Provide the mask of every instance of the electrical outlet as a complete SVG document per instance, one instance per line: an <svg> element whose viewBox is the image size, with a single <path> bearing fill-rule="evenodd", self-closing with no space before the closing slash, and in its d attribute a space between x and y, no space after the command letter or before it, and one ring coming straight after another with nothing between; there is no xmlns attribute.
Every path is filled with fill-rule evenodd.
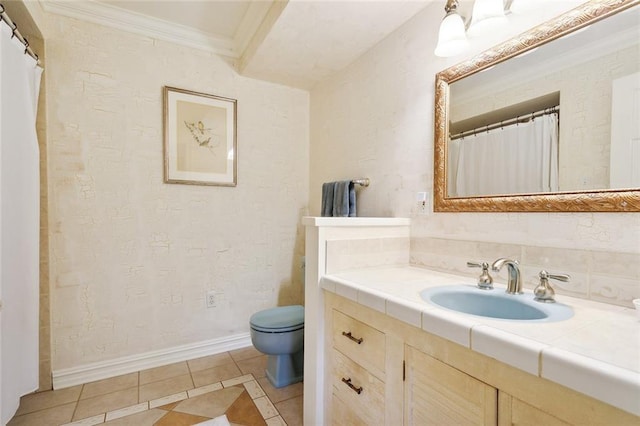
<svg viewBox="0 0 640 426"><path fill-rule="evenodd" d="M214 291L208 291L206 295L206 304L207 308L211 308L216 306L216 295Z"/></svg>
<svg viewBox="0 0 640 426"><path fill-rule="evenodd" d="M417 193L416 202L416 208L417 214L421 215L425 215L429 214L429 192L424 191L426 192L419 192Z"/></svg>

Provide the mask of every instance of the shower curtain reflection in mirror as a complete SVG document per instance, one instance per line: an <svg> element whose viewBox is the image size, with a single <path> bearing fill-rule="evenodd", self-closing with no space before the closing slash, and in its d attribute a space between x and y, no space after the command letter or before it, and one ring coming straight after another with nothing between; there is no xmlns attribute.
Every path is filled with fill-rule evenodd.
<svg viewBox="0 0 640 426"><path fill-rule="evenodd" d="M449 197L464 197L509 194L522 194L558 191L558 113L553 113L534 118L527 122L515 124L477 133L458 139L449 141L448 150L449 163L447 180Z"/></svg>

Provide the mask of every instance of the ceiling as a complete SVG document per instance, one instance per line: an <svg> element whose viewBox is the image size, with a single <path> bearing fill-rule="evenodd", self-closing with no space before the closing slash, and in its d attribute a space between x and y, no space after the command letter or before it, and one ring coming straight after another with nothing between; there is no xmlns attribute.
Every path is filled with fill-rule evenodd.
<svg viewBox="0 0 640 426"><path fill-rule="evenodd" d="M113 0L100 0L104 3L132 12L193 28L200 31L219 37L233 38L243 18L249 9L250 1L143 1Z"/></svg>
<svg viewBox="0 0 640 426"><path fill-rule="evenodd" d="M46 11L89 21L214 52L237 61L238 70L244 75L306 89L335 72L344 68L408 20L434 0L233 0L229 1L207 0L85 0L79 1L39 0Z"/></svg>

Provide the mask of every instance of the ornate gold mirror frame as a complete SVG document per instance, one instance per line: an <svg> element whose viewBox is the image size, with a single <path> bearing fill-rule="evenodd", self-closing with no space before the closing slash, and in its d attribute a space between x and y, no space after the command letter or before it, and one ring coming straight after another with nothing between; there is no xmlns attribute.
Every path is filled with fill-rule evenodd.
<svg viewBox="0 0 640 426"><path fill-rule="evenodd" d="M472 74L483 70L579 29L640 3L640 0L602 0L588 2L554 19L482 53L471 59L449 68L436 75L435 102L434 199L434 211L439 212L640 212L640 189L620 190L581 191L539 194L520 194L516 195L452 198L447 197L446 169L449 128L448 112L450 99L449 84Z"/></svg>

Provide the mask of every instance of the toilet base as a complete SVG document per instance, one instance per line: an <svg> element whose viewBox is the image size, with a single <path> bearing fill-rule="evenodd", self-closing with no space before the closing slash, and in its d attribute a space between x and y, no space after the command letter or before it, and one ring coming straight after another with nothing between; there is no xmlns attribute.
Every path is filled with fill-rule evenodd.
<svg viewBox="0 0 640 426"><path fill-rule="evenodd" d="M273 387L280 388L303 380L303 351L298 352L293 354L272 355L268 355L267 360L267 369L265 370L266 376Z"/></svg>

